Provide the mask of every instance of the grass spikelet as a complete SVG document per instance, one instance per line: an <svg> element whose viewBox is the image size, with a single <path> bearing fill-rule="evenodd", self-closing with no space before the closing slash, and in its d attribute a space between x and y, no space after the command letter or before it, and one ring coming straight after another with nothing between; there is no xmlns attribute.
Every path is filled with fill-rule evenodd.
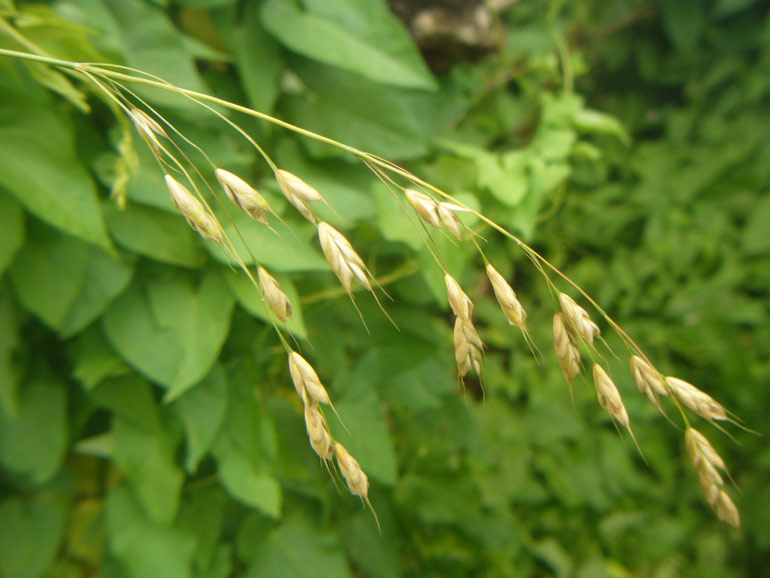
<svg viewBox="0 0 770 578"><path fill-rule="evenodd" d="M421 219L433 226L440 229L442 220L438 212L438 204L432 198L425 194L411 189L406 189L404 193L407 200Z"/></svg>
<svg viewBox="0 0 770 578"><path fill-rule="evenodd" d="M273 212L265 198L250 185L238 176L223 169L219 168L214 172L229 199L253 219L261 223L268 225L267 216L268 212Z"/></svg>
<svg viewBox="0 0 770 578"><path fill-rule="evenodd" d="M685 381L675 377L665 377L666 383L674 396L693 412L710 421L717 420L730 420L724 407L710 396L691 384Z"/></svg>
<svg viewBox="0 0 770 578"><path fill-rule="evenodd" d="M366 265L347 239L342 234L327 223L322 222L318 224L319 241L326 259L348 294L352 294L352 280L354 279L371 292L372 288L368 278Z"/></svg>
<svg viewBox="0 0 770 578"><path fill-rule="evenodd" d="M329 432L324 418L318 408L317 404L306 404L304 410L304 416L307 432L311 447L324 461L330 460L334 454L334 442Z"/></svg>
<svg viewBox="0 0 770 578"><path fill-rule="evenodd" d="M737 528L740 527L740 518L738 510L733 502L723 489L724 481L718 470L723 471L729 476L724 462L710 443L702 434L690 426L685 433L685 443L692 465L698 474L701 487L707 500L719 519Z"/></svg>
<svg viewBox="0 0 770 578"><path fill-rule="evenodd" d="M289 355L289 364L290 374L296 390L303 402L306 406L320 403L328 406L332 409L342 425L346 427L333 404L326 390L316 372L310 364L299 353L292 351Z"/></svg>
<svg viewBox="0 0 770 578"><path fill-rule="evenodd" d="M553 331L554 346L558 361L564 375L570 387L570 392L572 397L572 384L575 378L580 372L580 356L578 348L572 336L568 330L562 313L554 314Z"/></svg>
<svg viewBox="0 0 770 578"><path fill-rule="evenodd" d="M292 305L290 300L281 289L279 284L261 265L258 269L258 277L260 290L265 301L276 317L285 323L287 319L292 316Z"/></svg>
<svg viewBox="0 0 770 578"><path fill-rule="evenodd" d="M342 444L337 441L334 445L335 454L340 471L345 479L351 494L359 496L363 499L372 512L378 527L381 532L381 529L378 517L368 497L368 492L369 484L367 476L357 461L350 454Z"/></svg>
<svg viewBox="0 0 770 578"><path fill-rule="evenodd" d="M437 207L437 212L441 221L451 234L458 240L463 240L461 224L455 212L454 205L444 202L440 202Z"/></svg>
<svg viewBox="0 0 770 578"><path fill-rule="evenodd" d="M457 316L455 321L454 330L455 357L461 379L472 369L480 376L482 375L483 343L473 324L464 319L463 317Z"/></svg>
<svg viewBox="0 0 770 578"><path fill-rule="evenodd" d="M630 368L636 384L640 392L659 408L661 407L658 396L668 396L668 391L662 377L647 361L636 355L632 355L630 359Z"/></svg>
<svg viewBox="0 0 770 578"><path fill-rule="evenodd" d="M448 301L455 315L460 318L464 319L467 323L472 324L473 303L467 295L462 289L458 282L450 274L445 274L444 278L447 291Z"/></svg>
<svg viewBox="0 0 770 578"><path fill-rule="evenodd" d="M282 169L277 169L275 175L280 188L287 200L309 221L314 224L316 223L316 218L310 206L310 202L319 201L325 202L321 194L313 187L294 174Z"/></svg>
<svg viewBox="0 0 770 578"><path fill-rule="evenodd" d="M200 234L203 238L223 244L223 232L221 227L215 217L207 212L202 203L192 195L190 191L171 176L166 174L165 179L171 195L172 201L185 218L190 226Z"/></svg>
<svg viewBox="0 0 770 578"><path fill-rule="evenodd" d="M594 364L593 369L593 377L598 397L599 404L608 412L613 419L625 427L629 432L641 454L641 449L640 449L630 426L630 420L617 387L602 367L598 364Z"/></svg>
<svg viewBox="0 0 770 578"><path fill-rule="evenodd" d="M153 118L138 108L132 108L127 112L130 118L142 138L157 156L161 151L161 146L158 140L159 136L168 139L168 135L161 125Z"/></svg>
<svg viewBox="0 0 770 578"><path fill-rule="evenodd" d="M593 346L593 340L600 335L600 330L597 324L592 321L588 313L574 301L571 297L564 293L559 293L559 301L569 328L573 330L578 336L590 346Z"/></svg>

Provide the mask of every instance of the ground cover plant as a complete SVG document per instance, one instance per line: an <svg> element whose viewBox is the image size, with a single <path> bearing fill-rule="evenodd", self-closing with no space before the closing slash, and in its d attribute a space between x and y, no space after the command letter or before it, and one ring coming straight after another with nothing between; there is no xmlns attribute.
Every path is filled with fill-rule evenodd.
<svg viewBox="0 0 770 578"><path fill-rule="evenodd" d="M729 576L755 573L767 563L768 453L761 436L768 397L768 158L766 118L770 76L770 18L759 2L516 3L484 8L492 41L481 60L425 61L405 27L383 2L180 0L164 5L138 0L11 2L0 2L0 352L0 576L526 576Z"/></svg>

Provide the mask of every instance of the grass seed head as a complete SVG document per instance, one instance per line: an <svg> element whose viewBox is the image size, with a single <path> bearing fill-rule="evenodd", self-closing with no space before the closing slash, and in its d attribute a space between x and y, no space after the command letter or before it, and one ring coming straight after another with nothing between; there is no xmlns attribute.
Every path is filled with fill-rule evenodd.
<svg viewBox="0 0 770 578"><path fill-rule="evenodd" d="M258 276L260 289L265 301L277 318L284 322L292 316L292 306L291 302L281 289L279 284L261 265L258 269Z"/></svg>
<svg viewBox="0 0 770 578"><path fill-rule="evenodd" d="M367 498L369 485L367 476L364 472L359 464L350 454L342 444L335 442L334 449L338 465L342 474L345 478L351 494Z"/></svg>
<svg viewBox="0 0 770 578"><path fill-rule="evenodd" d="M327 405L331 405L331 401L326 390L312 366L297 352L291 352L289 355L289 365L291 377L297 391L305 405L309 405L315 403L321 403Z"/></svg>
<svg viewBox="0 0 770 578"><path fill-rule="evenodd" d="M625 427L630 430L630 423L628 415L618 390L614 383L603 368L599 364L594 364L593 369L593 377L598 396L598 400L600 404L611 416Z"/></svg>
<svg viewBox="0 0 770 578"><path fill-rule="evenodd" d="M725 463L707 439L698 431L691 427L685 431L686 447L692 464L698 475L701 487L707 500L719 519L737 528L740 526L740 516L735 505L723 489L724 481L718 470L727 472Z"/></svg>
<svg viewBox="0 0 770 578"><path fill-rule="evenodd" d="M586 342L593 347L593 340L600 335L600 328L590 318L587 312L574 301L571 297L564 293L559 293L559 301L569 327Z"/></svg>
<svg viewBox="0 0 770 578"><path fill-rule="evenodd" d="M444 278L447 291L448 299L450 306L457 317L463 318L468 323L472 323L472 315L474 306L472 302L456 280L450 274L445 274Z"/></svg>
<svg viewBox="0 0 770 578"><path fill-rule="evenodd" d="M450 205L449 203L442 202L437 205L437 212L441 221L453 236L458 240L463 240L461 224L454 209L454 205Z"/></svg>
<svg viewBox="0 0 770 578"><path fill-rule="evenodd" d="M423 220L436 228L440 228L442 219L439 215L438 204L432 198L425 194L411 189L406 189L404 193L407 200L414 209L418 216Z"/></svg>
<svg viewBox="0 0 770 578"><path fill-rule="evenodd" d="M316 224L316 218L310 206L311 202L324 200L320 193L313 187L295 175L283 169L278 169L275 174L280 188L286 198L306 219L312 223Z"/></svg>
<svg viewBox="0 0 770 578"><path fill-rule="evenodd" d="M480 376L482 371L483 351L483 343L473 324L458 316L455 321L454 332L455 355L459 373L462 378L472 369Z"/></svg>
<svg viewBox="0 0 770 578"><path fill-rule="evenodd" d="M562 371L568 383L571 385L575 378L580 372L580 356L579 351L575 342L568 330L562 313L557 313L554 315L553 328L554 347Z"/></svg>
<svg viewBox="0 0 770 578"><path fill-rule="evenodd" d="M353 248L349 241L342 234L327 223L321 222L318 226L319 241L327 261L349 295L352 291L352 284L353 278L371 292L372 288L367 275L368 271L363 261Z"/></svg>
<svg viewBox="0 0 770 578"><path fill-rule="evenodd" d="M737 508L731 499L724 490L719 492L716 501L715 510L719 519L724 522L736 528L740 528L740 516Z"/></svg>
<svg viewBox="0 0 770 578"><path fill-rule="evenodd" d="M526 312L518 300L514 291L501 274L490 264L486 268L487 274L494 291L497 300L501 308L510 324L518 327L524 329L527 315Z"/></svg>
<svg viewBox="0 0 770 578"><path fill-rule="evenodd" d="M692 411L710 421L715 420L729 420L725 408L710 396L691 384L678 378L672 377L666 377L666 382L674 396Z"/></svg>
<svg viewBox="0 0 770 578"><path fill-rule="evenodd" d="M331 459L334 454L334 442L329 432L324 418L318 408L317 404L305 405L304 412L304 416L308 437L312 448L322 459L327 460Z"/></svg>
<svg viewBox="0 0 770 578"><path fill-rule="evenodd" d="M202 203L185 187L169 175L165 175L165 180L169 189L173 203L186 219L189 225L201 235L205 239L211 240L219 243L223 243L223 232L221 226L214 216L209 213L204 207Z"/></svg>
<svg viewBox="0 0 770 578"><path fill-rule="evenodd" d="M630 367L636 384L640 392L643 394L658 407L660 408L660 402L657 396L668 396L668 391L662 377L647 361L636 355L632 355L630 359Z"/></svg>
<svg viewBox="0 0 770 578"><path fill-rule="evenodd" d="M264 197L245 181L236 175L218 167L215 172L217 178L224 190L230 200L255 220L268 225L266 214L272 211Z"/></svg>
<svg viewBox="0 0 770 578"><path fill-rule="evenodd" d="M160 153L161 149L158 137L169 138L166 132L160 124L153 118L140 109L136 108L132 108L128 113L135 127L141 136L156 155Z"/></svg>

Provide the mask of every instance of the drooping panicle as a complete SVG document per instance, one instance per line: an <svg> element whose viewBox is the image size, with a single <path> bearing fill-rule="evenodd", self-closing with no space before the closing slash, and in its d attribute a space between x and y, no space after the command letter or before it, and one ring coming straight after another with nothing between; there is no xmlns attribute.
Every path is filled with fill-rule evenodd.
<svg viewBox="0 0 770 578"><path fill-rule="evenodd" d="M281 289L279 284L261 265L258 269L258 279L261 293L263 297L273 314L284 323L292 316L292 305L290 300Z"/></svg>
<svg viewBox="0 0 770 578"><path fill-rule="evenodd" d="M229 199L252 218L261 223L268 224L266 213L273 212L268 203L260 193L245 181L236 175L219 167L215 172L217 178Z"/></svg>

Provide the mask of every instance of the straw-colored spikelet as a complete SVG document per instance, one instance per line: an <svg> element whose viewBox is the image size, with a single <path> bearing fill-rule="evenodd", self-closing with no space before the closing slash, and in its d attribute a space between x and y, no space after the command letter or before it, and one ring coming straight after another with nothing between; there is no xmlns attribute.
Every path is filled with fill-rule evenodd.
<svg viewBox="0 0 770 578"><path fill-rule="evenodd" d="M263 196L244 180L230 172L218 167L215 172L217 178L224 190L230 200L255 220L268 225L266 214L272 211L269 205Z"/></svg>
<svg viewBox="0 0 770 578"><path fill-rule="evenodd" d="M599 404L618 422L631 432L629 417L618 390L614 383L603 368L599 364L594 364L593 369L593 374L594 382L597 392Z"/></svg>
<svg viewBox="0 0 770 578"><path fill-rule="evenodd" d="M450 274L445 274L444 278L447 291L448 299L450 306L457 317L464 319L468 324L472 323L473 303L467 295L462 289L458 282Z"/></svg>
<svg viewBox="0 0 770 578"><path fill-rule="evenodd" d="M470 369L475 370L478 375L482 375L483 343L473 324L469 322L459 315L455 320L454 335L455 355L459 373L461 377L464 377Z"/></svg>
<svg viewBox="0 0 770 578"><path fill-rule="evenodd" d="M570 387L575 378L580 372L580 354L576 343L568 330L562 313L557 313L554 315L553 328L554 348L562 371Z"/></svg>
<svg viewBox="0 0 770 578"><path fill-rule="evenodd" d="M494 291L496 299L510 324L525 330L525 325L527 314L520 302L519 302L513 289L507 282L503 276L489 263L485 269Z"/></svg>
<svg viewBox="0 0 770 578"><path fill-rule="evenodd" d="M276 317L285 323L287 319L292 316L292 306L291 302L281 289L279 284L261 265L258 269L258 277L260 290L265 301Z"/></svg>
<svg viewBox="0 0 770 578"><path fill-rule="evenodd" d="M331 459L334 454L334 442L329 432L324 418L318 408L317 404L307 404L304 409L304 416L308 437L312 448L322 459L327 460Z"/></svg>
<svg viewBox="0 0 770 578"><path fill-rule="evenodd" d="M592 347L594 338L600 336L600 328L590 318L587 312L574 301L571 297L564 293L559 293L559 301L569 329L573 330L582 339Z"/></svg>
<svg viewBox="0 0 770 578"><path fill-rule="evenodd" d="M208 212L200 201L194 197L187 188L182 185L169 175L165 175L165 180L169 189L173 203L186 219L189 225L201 235L205 239L212 240L219 243L223 243L223 232L221 227L215 217Z"/></svg>
<svg viewBox="0 0 770 578"><path fill-rule="evenodd" d="M695 429L690 427L685 432L686 447L693 466L698 474L700 483L707 500L716 513L719 519L737 528L740 524L740 516L735 505L723 489L724 481L718 470L727 472L725 463L707 439Z"/></svg>
<svg viewBox="0 0 770 578"><path fill-rule="evenodd" d="M411 189L406 189L404 193L407 200L420 218L436 228L441 228L441 219L438 213L438 204L432 198L425 194Z"/></svg>
<svg viewBox="0 0 770 578"><path fill-rule="evenodd" d="M697 414L708 420L729 420L725 408L717 402L710 396L691 384L678 378L672 377L666 377L666 382L672 394L687 407Z"/></svg>
<svg viewBox="0 0 770 578"><path fill-rule="evenodd" d="M368 497L369 482L367 476L357 461L350 454L342 444L335 442L334 446L334 450L336 458L340 471L345 479L351 494L359 496L365 501L372 513L379 529L380 525L377 515Z"/></svg>
<svg viewBox="0 0 770 578"><path fill-rule="evenodd" d="M277 181L281 190L287 199L306 219L315 224L316 220L314 213L310 207L310 203L316 201L324 201L322 195L313 187L295 175L283 169L278 169L275 173Z"/></svg>
<svg viewBox="0 0 770 578"><path fill-rule="evenodd" d="M158 137L168 138L168 135L161 125L153 118L140 109L136 108L132 108L129 112L129 116L140 135L155 153L158 155L161 149Z"/></svg>
<svg viewBox="0 0 770 578"><path fill-rule="evenodd" d="M331 401L326 390L312 366L297 352L291 352L289 355L289 365L291 377L295 387L302 401L307 405L315 403L320 403L331 406Z"/></svg>
<svg viewBox="0 0 770 578"><path fill-rule="evenodd" d="M660 402L657 396L668 396L668 390L664 382L664 378L648 362L636 355L632 355L630 359L630 367L636 384L640 392L653 402L656 406L660 408Z"/></svg>
<svg viewBox="0 0 770 578"><path fill-rule="evenodd" d="M462 233L461 224L457 216L456 211L460 207L444 202L438 204L437 209L438 215L442 222L453 236L458 240L462 240Z"/></svg>
<svg viewBox="0 0 770 578"><path fill-rule="evenodd" d="M346 238L342 234L327 223L321 221L318 226L319 239L325 258L349 295L352 291L352 282L355 278L360 284L371 291L372 287L367 276L368 271L363 261Z"/></svg>

